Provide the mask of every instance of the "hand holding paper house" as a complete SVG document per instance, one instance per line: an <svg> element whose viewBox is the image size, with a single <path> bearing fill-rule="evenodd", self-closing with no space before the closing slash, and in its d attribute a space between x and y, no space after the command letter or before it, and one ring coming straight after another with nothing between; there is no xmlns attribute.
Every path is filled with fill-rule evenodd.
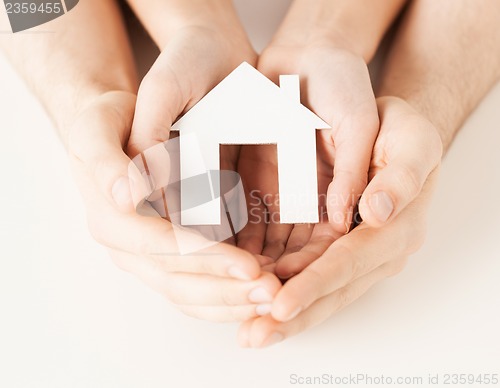
<svg viewBox="0 0 500 388"><path fill-rule="evenodd" d="M282 223L318 223L318 203L316 157L316 141L315 130L331 128L325 122L300 103L300 84L298 75L284 75L280 77L280 88L245 61L211 91L188 112L172 126L172 130L180 130L180 141L182 225L220 225L220 209L219 182L210 182L213 200L193 208L183 205L189 202L189 178L211 171L220 169L219 154L219 146L226 144L277 144L280 206L280 218Z"/></svg>

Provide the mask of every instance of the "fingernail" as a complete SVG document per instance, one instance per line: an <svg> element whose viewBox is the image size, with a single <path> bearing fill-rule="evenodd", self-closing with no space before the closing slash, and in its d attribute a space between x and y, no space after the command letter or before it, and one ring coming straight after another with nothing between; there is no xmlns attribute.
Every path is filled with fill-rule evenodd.
<svg viewBox="0 0 500 388"><path fill-rule="evenodd" d="M379 191L371 196L369 205L376 218L381 222L386 222L392 213L394 209L394 205L389 195L383 191Z"/></svg>
<svg viewBox="0 0 500 388"><path fill-rule="evenodd" d="M125 177L120 177L114 184L111 192L113 198L115 202L119 207L123 207L127 205L131 202L131 198L130 189L129 179Z"/></svg>
<svg viewBox="0 0 500 388"><path fill-rule="evenodd" d="M347 212L345 218L345 223L344 223L346 230L346 235L349 231L352 223L353 213L353 206L350 206L350 207Z"/></svg>
<svg viewBox="0 0 500 388"><path fill-rule="evenodd" d="M265 288L261 287L257 287L250 291L249 295L248 293L248 298L251 302L256 303L267 303L272 302L273 298L272 296Z"/></svg>
<svg viewBox="0 0 500 388"><path fill-rule="evenodd" d="M283 280L287 280L295 276L297 274L292 272L287 274L285 273L286 274L281 274L279 275L279 279Z"/></svg>
<svg viewBox="0 0 500 388"><path fill-rule="evenodd" d="M284 321L289 321L293 319L298 316L302 309L303 308L299 307L294 310L288 316Z"/></svg>
<svg viewBox="0 0 500 388"><path fill-rule="evenodd" d="M256 310L255 310L257 315L262 316L270 314L272 309L272 305L270 304L261 304L257 306L256 305Z"/></svg>
<svg viewBox="0 0 500 388"><path fill-rule="evenodd" d="M280 342L283 341L284 337L283 334L282 334L278 332L274 332L271 336L269 336L267 340L264 342L263 346L266 347L271 346Z"/></svg>
<svg viewBox="0 0 500 388"><path fill-rule="evenodd" d="M233 266L229 268L227 272L229 276L240 280L246 280L244 281L252 280L250 276L237 266Z"/></svg>

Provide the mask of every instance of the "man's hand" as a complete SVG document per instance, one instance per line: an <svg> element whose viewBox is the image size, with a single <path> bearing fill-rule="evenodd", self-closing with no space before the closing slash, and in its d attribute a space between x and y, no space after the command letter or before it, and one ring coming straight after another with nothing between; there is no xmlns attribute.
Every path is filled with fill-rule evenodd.
<svg viewBox="0 0 500 388"><path fill-rule="evenodd" d="M198 318L216 321L244 320L270 311L270 302L281 286L279 280L270 273L261 274L259 263L251 254L230 245L221 243L202 250L194 254L181 256L177 254L177 232L169 222L161 218L141 216L134 211L130 189L137 190L146 183L128 174L130 160L123 150L131 128L136 99L133 94L124 92L110 92L101 96L82 112L68 133L68 150L75 177L86 204L90 232L97 241L109 248L112 258L118 266L134 274L151 287L164 295L182 311Z"/></svg>
<svg viewBox="0 0 500 388"><path fill-rule="evenodd" d="M321 245L330 238L349 231L352 223L353 210L368 181L368 170L373 145L379 129L379 123L375 100L366 64L373 56L384 34L407 0L376 0L368 2L361 0L344 1L330 0L295 0L274 38L259 59L258 69L275 82L281 74L299 74L301 78L301 101L332 126L332 131L321 131L317 137L320 204L320 218L325 221L326 207L330 225L324 223L319 231L311 239ZM253 252L261 252L274 260L285 251L286 244L296 250L302 247L311 235L311 227L304 225L295 227L279 224L279 205L275 151L271 148L242 147L239 170L247 186L248 195L253 194L247 205L251 208L249 226L239 234L238 245ZM252 164L260 166L258 177L253 173Z"/></svg>
<svg viewBox="0 0 500 388"><path fill-rule="evenodd" d="M371 180L361 200L361 212L363 216L374 217L372 208L380 205L373 198L374 193L383 192L387 193L395 205L390 217L391 221L381 227L371 226L364 222L350 233L331 242L324 252L317 254L318 246L310 242L300 251L282 256L274 269L279 276L287 278L292 273L299 273L287 281L273 301L272 315L252 320L243 324L240 331L240 343L245 346L260 347L292 335L321 322L365 293L372 285L402 269L408 256L419 248L424 241L426 213L440 162L442 151L442 144L437 131L432 124L418 114L408 105L398 98L386 97L377 100L381 119L381 130L374 148L370 172ZM315 228L322 228L321 223Z"/></svg>

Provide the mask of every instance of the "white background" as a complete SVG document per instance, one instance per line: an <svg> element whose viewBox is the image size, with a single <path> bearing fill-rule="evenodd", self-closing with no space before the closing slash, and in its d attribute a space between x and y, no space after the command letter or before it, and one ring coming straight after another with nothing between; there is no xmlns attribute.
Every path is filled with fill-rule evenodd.
<svg viewBox="0 0 500 388"><path fill-rule="evenodd" d="M48 118L11 67L0 58L1 191L0 248L0 387L44 388L115 387L125 388L190 387L289 387L291 374L305 375L367 373L376 376L426 376L431 373L500 373L500 228L498 224L500 213L500 151L500 86L494 89L464 126L444 162L439 186L432 207L428 240L422 250L414 255L403 273L380 284L359 301L321 325L270 349L260 350L239 349L235 342L236 325L211 324L185 317L134 278L114 267L103 249L92 240L87 231L84 210L70 175L64 150L59 143ZM260 13L266 1L255 1L244 9L240 0L240 9L245 22L254 33L255 44L261 48L289 1L274 1L275 12Z"/></svg>

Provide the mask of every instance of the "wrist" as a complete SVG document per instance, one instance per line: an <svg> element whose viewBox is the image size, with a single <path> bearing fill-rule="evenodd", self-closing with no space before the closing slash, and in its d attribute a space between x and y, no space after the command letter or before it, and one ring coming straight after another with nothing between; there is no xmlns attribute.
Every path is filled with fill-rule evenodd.
<svg viewBox="0 0 500 388"><path fill-rule="evenodd" d="M377 100L384 99L392 99L400 102L412 108L414 112L423 118L431 125L435 132L436 136L439 137L442 149L442 155L444 155L452 141L455 133L451 126L446 123L450 121L447 117L447 113L448 111L445 106L438 104L433 107L432 103L428 104L416 94L398 93L394 93L390 94L385 94L377 96Z"/></svg>
<svg viewBox="0 0 500 388"><path fill-rule="evenodd" d="M372 0L368 2L361 0L351 0L347 2L336 0L295 0L281 27L273 40L273 44L302 47L313 46L326 46L337 49L345 50L362 58L367 63L371 61L386 31L407 0Z"/></svg>
<svg viewBox="0 0 500 388"><path fill-rule="evenodd" d="M166 1L152 0L146 5L143 0L129 0L129 2L159 48L163 50L171 39L180 31L190 28L199 28L214 32L219 32L227 38L232 38L247 37L240 22L231 0L172 0Z"/></svg>
<svg viewBox="0 0 500 388"><path fill-rule="evenodd" d="M56 128L65 147L67 146L67 139L70 129L83 112L93 105L103 97L112 93L118 93L134 95L136 94L132 89L119 84L106 84L98 82L85 85L78 89L78 93L66 93L64 90L59 93L54 93L50 98L41 98Z"/></svg>

